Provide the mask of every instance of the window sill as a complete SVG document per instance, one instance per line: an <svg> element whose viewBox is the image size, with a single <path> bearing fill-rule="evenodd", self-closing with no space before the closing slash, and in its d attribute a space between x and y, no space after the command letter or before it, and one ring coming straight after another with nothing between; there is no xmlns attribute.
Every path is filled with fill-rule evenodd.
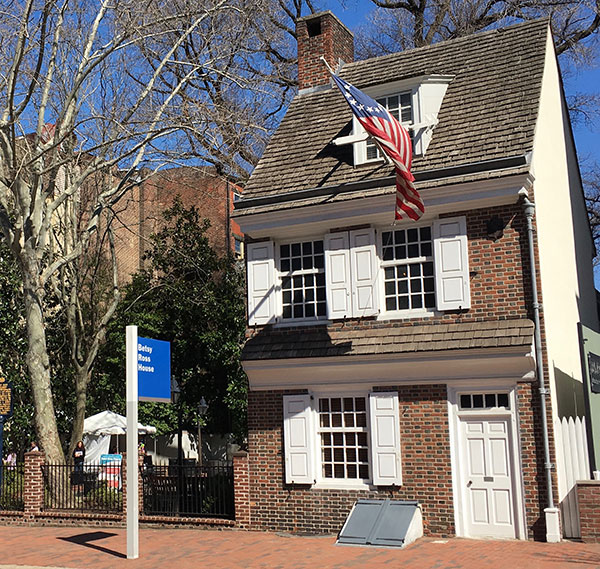
<svg viewBox="0 0 600 569"><path fill-rule="evenodd" d="M398 311L380 312L377 318L378 321L389 320L398 320L418 318L431 318L436 316L436 311L432 310L410 310L406 311Z"/></svg>
<svg viewBox="0 0 600 569"><path fill-rule="evenodd" d="M347 483L345 484L340 482L336 483L322 482L323 481L313 484L311 488L317 490L338 490L336 491L345 490L369 491L377 489L370 483Z"/></svg>
<svg viewBox="0 0 600 569"><path fill-rule="evenodd" d="M333 321L326 319L317 319L315 320L281 320L273 324L273 327L278 328L282 328L312 326L317 326L321 325L325 326L331 324Z"/></svg>

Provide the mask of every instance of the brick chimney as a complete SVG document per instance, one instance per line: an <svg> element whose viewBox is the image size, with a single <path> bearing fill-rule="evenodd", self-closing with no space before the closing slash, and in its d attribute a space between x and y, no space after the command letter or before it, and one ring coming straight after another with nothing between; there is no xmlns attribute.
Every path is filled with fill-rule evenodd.
<svg viewBox="0 0 600 569"><path fill-rule="evenodd" d="M298 74L299 90L307 89L330 84L330 76L325 65L319 58L323 56L334 71L338 68L340 60L344 63L352 62L354 57L353 35L329 10L301 18L297 21L296 28L298 47Z"/></svg>

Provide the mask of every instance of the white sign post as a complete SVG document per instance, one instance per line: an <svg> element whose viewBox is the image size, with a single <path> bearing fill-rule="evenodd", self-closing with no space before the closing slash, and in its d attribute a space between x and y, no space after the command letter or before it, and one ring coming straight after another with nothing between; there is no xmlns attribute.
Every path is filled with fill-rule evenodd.
<svg viewBox="0 0 600 569"><path fill-rule="evenodd" d="M138 462L138 342L138 327L131 325L126 327L126 416L127 422L126 443L127 459L126 463L127 489L127 509L126 513L127 523L127 559L135 559L139 558L139 525Z"/></svg>

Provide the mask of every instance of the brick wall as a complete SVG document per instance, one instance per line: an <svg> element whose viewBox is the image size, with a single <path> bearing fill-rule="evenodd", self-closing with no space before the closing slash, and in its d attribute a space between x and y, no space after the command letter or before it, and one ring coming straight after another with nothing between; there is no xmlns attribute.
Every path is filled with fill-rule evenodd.
<svg viewBox="0 0 600 569"><path fill-rule="evenodd" d="M600 543L600 481L581 481L577 482L577 493L582 541L588 543Z"/></svg>
<svg viewBox="0 0 600 569"><path fill-rule="evenodd" d="M417 500L423 505L424 535L442 537L455 535L446 385L423 386L384 387L380 390L398 392L399 400L403 484L401 488L383 489L379 491L314 489L307 486L286 485L284 479L283 417L283 395L303 392L302 390L270 391L250 391L249 396L249 459L250 481L250 520L252 529L301 533L338 533L355 500L363 498ZM545 485L540 424L536 417L536 391L529 383L518 386L518 396L521 427L521 440L527 528L529 537L542 540L545 536L543 512L545 505Z"/></svg>
<svg viewBox="0 0 600 569"><path fill-rule="evenodd" d="M174 198L179 195L185 207L195 206L199 211L202 219L206 218L211 222L206 234L211 244L220 255L234 248L233 236L243 237L238 224L230 219L230 214L233 210L233 190L237 187L220 177L212 169L186 168L173 168L155 174L128 193L116 206L117 216L115 223L115 243L119 265L119 276L121 284L127 282L132 274L144 266L145 262L142 258L149 244L150 235L160 230L164 224L163 212L172 206Z"/></svg>
<svg viewBox="0 0 600 569"><path fill-rule="evenodd" d="M283 434L283 395L294 391L249 392L249 439L251 529L303 533L335 533L339 531L355 500L362 498L387 498L417 500L423 505L424 530L426 535L447 536L455 534L454 525L448 427L446 385L386 388L385 392L398 390L401 437L403 485L391 491L387 488L381 491L313 489L302 486L286 485L284 481Z"/></svg>
<svg viewBox="0 0 600 569"><path fill-rule="evenodd" d="M354 57L353 34L330 12L324 12L300 19L297 23L296 30L298 45L298 87L302 89L329 84L330 80L329 72L319 57L323 56L335 71L340 59L346 63L352 62Z"/></svg>

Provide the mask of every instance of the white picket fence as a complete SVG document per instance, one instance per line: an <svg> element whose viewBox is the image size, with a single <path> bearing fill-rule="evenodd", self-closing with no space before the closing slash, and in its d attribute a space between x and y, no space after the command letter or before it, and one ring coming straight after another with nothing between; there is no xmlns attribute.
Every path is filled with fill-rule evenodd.
<svg viewBox="0 0 600 569"><path fill-rule="evenodd" d="M559 494L563 526L564 537L573 538L581 538L579 516L575 484L577 480L589 480L591 476L585 418L564 417L557 421L555 432L557 453L563 456L557 456L559 471Z"/></svg>

